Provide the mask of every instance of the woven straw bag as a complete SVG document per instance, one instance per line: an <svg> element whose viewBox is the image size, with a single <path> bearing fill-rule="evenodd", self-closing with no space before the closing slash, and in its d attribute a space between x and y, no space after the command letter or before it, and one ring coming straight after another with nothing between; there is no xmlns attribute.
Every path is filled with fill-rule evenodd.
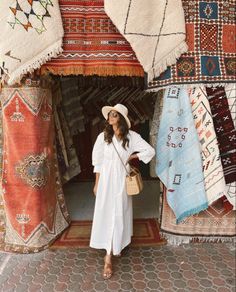
<svg viewBox="0 0 236 292"><path fill-rule="evenodd" d="M130 174L126 176L126 190L128 195L136 195L140 193L142 191L143 187L143 183L142 179L141 174L137 168L132 167L131 170Z"/></svg>
<svg viewBox="0 0 236 292"><path fill-rule="evenodd" d="M143 187L143 183L142 179L141 174L137 168L131 167L131 169L129 173L115 146L113 142L112 143L124 167L127 173L126 178L126 190L128 195L136 195L140 193L142 191Z"/></svg>

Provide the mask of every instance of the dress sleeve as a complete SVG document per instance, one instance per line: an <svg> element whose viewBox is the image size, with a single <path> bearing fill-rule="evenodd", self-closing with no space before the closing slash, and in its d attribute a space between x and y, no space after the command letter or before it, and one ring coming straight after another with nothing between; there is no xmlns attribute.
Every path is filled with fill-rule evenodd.
<svg viewBox="0 0 236 292"><path fill-rule="evenodd" d="M93 173L100 173L101 167L103 162L104 148L104 133L100 133L102 134L99 134L95 142L92 153L92 164L94 167Z"/></svg>
<svg viewBox="0 0 236 292"><path fill-rule="evenodd" d="M155 152L154 148L143 139L138 133L134 132L132 134L132 151L135 152L139 152L137 155L139 159L140 160L147 164L147 163L151 161L151 159L155 156Z"/></svg>

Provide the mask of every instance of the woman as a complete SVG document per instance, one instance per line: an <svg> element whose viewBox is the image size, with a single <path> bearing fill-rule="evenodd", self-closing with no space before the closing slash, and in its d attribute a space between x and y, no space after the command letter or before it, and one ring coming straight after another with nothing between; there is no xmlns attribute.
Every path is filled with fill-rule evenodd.
<svg viewBox="0 0 236 292"><path fill-rule="evenodd" d="M133 233L132 196L127 195L125 186L126 170L119 157L118 152L124 163L137 158L145 163L149 162L155 154L154 150L140 135L133 131L129 130L131 125L128 116L128 110L123 104L118 104L113 107L108 106L102 107L102 113L107 121L103 132L99 134L93 148L92 161L96 175L96 179L94 188L94 192L96 199L90 243L90 247L107 250L104 259L104 268L103 275L104 279L109 279L112 275L112 255L119 256L123 248L127 246L131 241L131 237ZM139 152L136 154L132 153Z"/></svg>

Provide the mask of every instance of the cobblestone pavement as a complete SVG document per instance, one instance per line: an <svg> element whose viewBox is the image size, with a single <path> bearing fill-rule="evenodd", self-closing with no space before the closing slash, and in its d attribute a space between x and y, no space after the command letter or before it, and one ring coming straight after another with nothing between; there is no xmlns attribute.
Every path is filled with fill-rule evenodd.
<svg viewBox="0 0 236 292"><path fill-rule="evenodd" d="M114 258L114 274L112 278L105 281L101 275L103 264L103 258L104 252L90 249L66 250L49 250L36 254L24 255L0 253L0 291L4 292L11 291L23 292L30 291L44 291L48 292L55 291L138 291L162 291L166 292L177 291L198 292L202 291L213 292L235 292L235 249L233 244L222 244L205 243L203 244L194 244L177 247L164 246L156 247L130 248L125 252L121 258Z"/></svg>

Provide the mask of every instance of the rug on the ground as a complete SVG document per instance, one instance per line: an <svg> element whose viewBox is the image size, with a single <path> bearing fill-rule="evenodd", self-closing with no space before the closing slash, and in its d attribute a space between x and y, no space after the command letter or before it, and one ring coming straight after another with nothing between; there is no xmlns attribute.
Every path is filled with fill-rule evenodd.
<svg viewBox="0 0 236 292"><path fill-rule="evenodd" d="M236 56L235 31L235 0L217 0L213 1L207 0L204 1L196 0L191 1L187 0L182 1L185 16L188 50L188 52L182 55L178 60L176 64L171 66L156 79L149 84L150 89L158 89L169 85L198 84L227 83L236 81L235 60Z"/></svg>
<svg viewBox="0 0 236 292"><path fill-rule="evenodd" d="M0 75L10 83L13 83L21 78L21 76L38 68L52 57L56 57L62 50L62 45L63 29L61 16L59 7L58 0L51 0L47 1L43 0L2 0L0 3L0 25L1 29L0 40Z"/></svg>
<svg viewBox="0 0 236 292"><path fill-rule="evenodd" d="M92 75L96 74L102 76L143 76L143 68L139 63L130 45L118 31L104 11L104 0L59 0L65 34L63 40L63 53L50 61L43 66L42 72L48 71L55 74L64 75L79 74L88 75Z"/></svg>
<svg viewBox="0 0 236 292"><path fill-rule="evenodd" d="M161 220L161 233L167 240L169 244L173 245L177 245L183 243L188 243L192 241L210 241L214 242L223 241L232 241L236 236L236 226L235 221L236 211L229 210L225 210L221 199L213 203L207 210L203 211L198 214L189 217L184 220L178 224L176 224L175 216L173 212L169 206L166 199L166 189L164 188L162 205Z"/></svg>
<svg viewBox="0 0 236 292"><path fill-rule="evenodd" d="M90 234L91 234L92 221L86 220L88 221L72 221L70 227L66 229L62 235L58 238L50 248L52 249L69 248L85 248L89 247ZM131 242L131 246L135 247L150 246L163 245L167 242L160 236L159 229L159 225L157 219L150 218L152 219L134 219L134 223L133 228L134 234Z"/></svg>
<svg viewBox="0 0 236 292"><path fill-rule="evenodd" d="M181 0L151 0L147 1L127 0L104 0L105 4L105 10L108 15L121 33L130 43L136 55L148 77L148 81L152 81L154 78L159 76L169 66L176 63L177 58L188 49L185 40L186 35L185 30L185 24L184 13Z"/></svg>
<svg viewBox="0 0 236 292"><path fill-rule="evenodd" d="M22 253L37 252L48 247L48 246L68 225L69 219L60 182L54 144L54 126L52 112L52 99L50 90L42 87L29 87L24 86L16 88L12 87L2 89L0 96L2 104L3 141L2 192L5 218L4 227L4 235L0 242L0 250Z"/></svg>

